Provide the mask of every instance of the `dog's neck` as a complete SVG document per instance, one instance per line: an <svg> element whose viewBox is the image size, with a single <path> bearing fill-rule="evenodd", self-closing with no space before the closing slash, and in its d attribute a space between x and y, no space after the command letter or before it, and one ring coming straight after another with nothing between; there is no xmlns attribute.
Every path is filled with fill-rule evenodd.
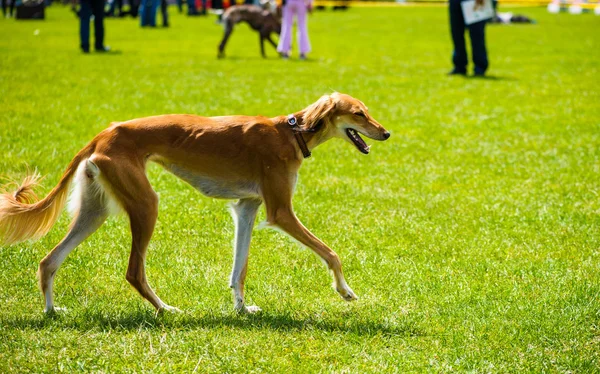
<svg viewBox="0 0 600 374"><path fill-rule="evenodd" d="M290 128L291 132L294 137L302 137L299 139L295 138L295 142L297 146L303 154L304 158L309 157L311 151L327 139L323 139L321 132L324 123L320 123L312 129L310 130L299 131L299 129L304 129L304 125L303 121L304 111L300 111L292 114L296 121L296 125L294 129L288 122L288 116L284 117L286 125ZM302 141L305 144L308 151L308 157L305 151L302 151ZM294 131L298 133L298 135L293 135Z"/></svg>

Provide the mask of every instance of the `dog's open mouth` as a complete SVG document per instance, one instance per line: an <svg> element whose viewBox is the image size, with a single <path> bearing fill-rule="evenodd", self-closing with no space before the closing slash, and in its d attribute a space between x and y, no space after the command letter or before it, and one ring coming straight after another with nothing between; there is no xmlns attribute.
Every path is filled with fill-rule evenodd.
<svg viewBox="0 0 600 374"><path fill-rule="evenodd" d="M360 152L367 154L369 153L370 148L359 135L357 131L353 129L349 128L347 130L346 128L346 133L349 138L353 142Z"/></svg>

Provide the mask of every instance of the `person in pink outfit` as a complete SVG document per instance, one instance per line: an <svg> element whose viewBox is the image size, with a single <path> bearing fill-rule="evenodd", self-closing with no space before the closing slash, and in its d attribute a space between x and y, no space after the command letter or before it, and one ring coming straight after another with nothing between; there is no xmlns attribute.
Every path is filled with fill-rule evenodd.
<svg viewBox="0 0 600 374"><path fill-rule="evenodd" d="M278 47L277 49L283 58L288 58L290 53L291 46L293 19L294 15L297 17L297 23L299 44L300 58L305 59L307 54L311 49L308 35L307 18L307 13L312 11L312 0L286 0L283 7L282 22L282 27Z"/></svg>

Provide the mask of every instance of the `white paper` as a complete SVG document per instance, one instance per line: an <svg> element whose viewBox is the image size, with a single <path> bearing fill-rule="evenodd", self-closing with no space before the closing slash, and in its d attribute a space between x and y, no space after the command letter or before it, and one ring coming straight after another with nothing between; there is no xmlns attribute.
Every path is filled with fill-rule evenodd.
<svg viewBox="0 0 600 374"><path fill-rule="evenodd" d="M485 20L491 19L493 17L494 13L492 5L491 0L484 0L484 4L475 8L475 0L469 0L461 2L461 3L465 24L468 25Z"/></svg>

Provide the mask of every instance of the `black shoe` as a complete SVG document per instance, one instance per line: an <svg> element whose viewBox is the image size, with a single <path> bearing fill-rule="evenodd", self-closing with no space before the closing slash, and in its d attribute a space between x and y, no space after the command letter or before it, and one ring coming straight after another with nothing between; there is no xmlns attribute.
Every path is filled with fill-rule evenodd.
<svg viewBox="0 0 600 374"><path fill-rule="evenodd" d="M96 46L95 51L101 53L110 52L110 50L111 50L109 46L103 46L101 47L97 47Z"/></svg>
<svg viewBox="0 0 600 374"><path fill-rule="evenodd" d="M89 52L89 48L82 48L82 52L85 54L89 54L90 50Z"/></svg>
<svg viewBox="0 0 600 374"><path fill-rule="evenodd" d="M474 78L483 78L485 77L485 73L483 73L475 72L473 75Z"/></svg>
<svg viewBox="0 0 600 374"><path fill-rule="evenodd" d="M452 70L446 75L452 76L453 75L457 75L466 76L466 71L458 70L456 68Z"/></svg>

